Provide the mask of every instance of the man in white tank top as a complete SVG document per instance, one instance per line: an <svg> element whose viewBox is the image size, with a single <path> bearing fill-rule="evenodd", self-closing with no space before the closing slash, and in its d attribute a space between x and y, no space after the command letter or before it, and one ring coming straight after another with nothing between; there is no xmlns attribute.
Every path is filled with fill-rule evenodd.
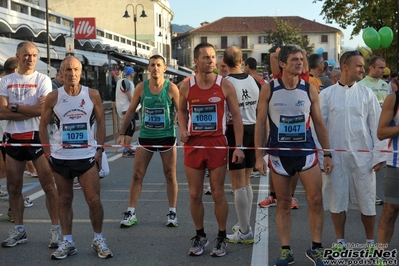
<svg viewBox="0 0 399 266"><path fill-rule="evenodd" d="M46 99L43 110L40 126L40 139L43 144L49 144L49 135L47 129L53 112L55 127L51 146L43 146L45 155L49 160L53 169L59 197L59 209L60 219L63 235L63 241L56 251L51 254L51 259L64 259L68 256L75 255L77 251L72 236L72 228L73 212L72 207L73 191L72 187L74 178L76 175L82 187L89 206L90 217L94 233L94 238L91 246L97 253L100 258L109 258L113 256L112 251L108 248L102 235L103 209L100 197L100 184L99 171L102 167L102 157L104 149L100 147L95 148L97 144L104 145L105 119L100 95L98 91L79 84L83 66L77 58L69 56L62 61L60 69L64 79L64 86L51 92ZM95 140L93 128L94 119L97 125Z"/></svg>

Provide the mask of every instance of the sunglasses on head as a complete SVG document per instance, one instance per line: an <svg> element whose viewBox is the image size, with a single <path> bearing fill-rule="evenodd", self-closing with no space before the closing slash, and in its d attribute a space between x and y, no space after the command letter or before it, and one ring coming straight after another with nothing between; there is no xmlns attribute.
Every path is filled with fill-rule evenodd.
<svg viewBox="0 0 399 266"><path fill-rule="evenodd" d="M359 55L362 56L361 52L357 50L353 50L355 51L352 51L344 53L343 57L344 56L347 54L347 55L344 61L343 62L344 65L350 57L353 56Z"/></svg>

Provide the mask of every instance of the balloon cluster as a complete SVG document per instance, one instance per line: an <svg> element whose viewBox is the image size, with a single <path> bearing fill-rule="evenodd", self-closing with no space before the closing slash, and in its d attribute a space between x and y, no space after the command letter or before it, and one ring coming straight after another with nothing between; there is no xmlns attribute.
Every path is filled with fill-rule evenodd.
<svg viewBox="0 0 399 266"><path fill-rule="evenodd" d="M387 48L392 42L394 37L392 29L386 26L381 28L378 32L373 28L369 27L363 30L363 32L362 37L366 45L370 48L374 50L378 50L381 45L383 48Z"/></svg>

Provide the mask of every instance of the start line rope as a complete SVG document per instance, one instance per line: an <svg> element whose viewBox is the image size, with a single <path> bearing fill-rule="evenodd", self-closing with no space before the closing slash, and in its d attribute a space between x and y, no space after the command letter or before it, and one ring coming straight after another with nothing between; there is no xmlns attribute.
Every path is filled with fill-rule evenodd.
<svg viewBox="0 0 399 266"><path fill-rule="evenodd" d="M177 145L171 146L173 145L121 145L106 144L102 145L96 145L92 147L107 148L135 148L139 147L150 148L171 148L173 147L182 149L186 148L205 149L233 149L252 150L257 149L262 150L266 150L294 151L311 151L342 152L347 152L370 153L391 153L398 152L398 150L379 150L357 149L323 149L297 148L279 148L257 147L259 148L251 147L239 147L217 146L197 146ZM50 144L42 144L20 143L4 143L0 145L0 146L7 147L46 147L53 146ZM90 147L93 145L80 145L68 144L66 145L61 145L59 146L74 148Z"/></svg>

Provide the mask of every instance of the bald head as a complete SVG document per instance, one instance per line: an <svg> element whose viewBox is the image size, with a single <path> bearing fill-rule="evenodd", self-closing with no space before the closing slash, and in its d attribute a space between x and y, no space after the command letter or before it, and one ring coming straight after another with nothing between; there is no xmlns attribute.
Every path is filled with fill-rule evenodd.
<svg viewBox="0 0 399 266"><path fill-rule="evenodd" d="M223 59L226 64L229 68L241 67L242 61L242 53L241 49L236 46L229 46L224 52Z"/></svg>
<svg viewBox="0 0 399 266"><path fill-rule="evenodd" d="M17 45L16 56L16 57L18 61L18 72L23 75L28 75L33 73L35 68L38 57L38 50L35 44L31 42L27 41L23 41Z"/></svg>

